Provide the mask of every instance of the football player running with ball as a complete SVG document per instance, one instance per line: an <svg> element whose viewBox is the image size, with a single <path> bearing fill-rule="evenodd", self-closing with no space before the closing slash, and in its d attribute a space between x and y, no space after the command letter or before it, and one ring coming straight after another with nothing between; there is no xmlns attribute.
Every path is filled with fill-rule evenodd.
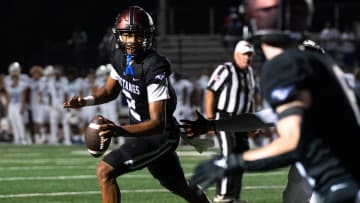
<svg viewBox="0 0 360 203"><path fill-rule="evenodd" d="M113 150L100 161L97 167L97 176L104 203L116 203L121 201L121 194L116 179L120 175L147 167L151 174L167 189L192 203L206 203L210 200L197 188L190 188L186 179L175 150L178 145L179 137L175 121L172 115L176 106L176 96L168 80L171 71L169 62L152 49L152 41L154 26L152 18L146 11L137 6L130 6L117 16L113 29L114 36L111 57L113 67L105 85L90 96L84 97L74 97L64 103L64 108L78 108L91 105L97 105L116 99L120 92L126 97L129 109L130 124L118 126L108 120L100 126L100 136L108 137L127 136L126 143Z"/></svg>

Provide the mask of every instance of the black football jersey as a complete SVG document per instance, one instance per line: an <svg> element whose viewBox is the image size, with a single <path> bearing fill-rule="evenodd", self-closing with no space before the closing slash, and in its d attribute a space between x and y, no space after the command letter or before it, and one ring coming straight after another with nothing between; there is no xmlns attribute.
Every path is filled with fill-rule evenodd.
<svg viewBox="0 0 360 203"><path fill-rule="evenodd" d="M272 107L275 108L279 105L296 100L296 95L299 90L308 90L311 95L311 106L305 112L302 124L300 142L296 151L301 156L300 160L308 175L316 179L317 183L317 190L321 191L331 184L330 178L335 178L339 179L351 176L355 177L358 183L360 183L360 168L357 162L360 151L360 114L357 101L355 97L353 89L347 84L342 72L338 66L334 64L330 58L324 55L308 51L302 51L295 49L290 49L264 64L260 84L262 94Z"/></svg>
<svg viewBox="0 0 360 203"><path fill-rule="evenodd" d="M170 73L171 75L170 63L165 57L161 56L154 50L149 50L144 57L136 60L132 65L134 71L134 75L126 75L125 72L124 54L118 49L114 49L112 53L111 62L114 67L109 76L118 81L122 89L122 95L126 98L129 109L130 124L134 124L142 122L150 119L148 106L151 101L167 100L166 107L166 113L169 122L174 118L172 116L176 106L176 95L168 80Z"/></svg>

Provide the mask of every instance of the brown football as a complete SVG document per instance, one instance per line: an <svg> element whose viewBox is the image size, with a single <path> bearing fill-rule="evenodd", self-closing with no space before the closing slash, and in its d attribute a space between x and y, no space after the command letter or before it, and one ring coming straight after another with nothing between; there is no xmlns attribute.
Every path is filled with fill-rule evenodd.
<svg viewBox="0 0 360 203"><path fill-rule="evenodd" d="M108 148L111 142L111 138L106 138L102 136L99 136L99 124L101 124L105 123L105 121L101 115L96 115L98 116L93 117L89 123L86 129L85 134L85 141L88 151L92 156L96 157L100 157Z"/></svg>

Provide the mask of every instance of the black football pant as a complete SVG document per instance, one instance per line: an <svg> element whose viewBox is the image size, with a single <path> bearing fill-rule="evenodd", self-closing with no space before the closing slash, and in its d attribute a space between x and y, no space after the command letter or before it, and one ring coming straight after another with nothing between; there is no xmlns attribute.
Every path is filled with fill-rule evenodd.
<svg viewBox="0 0 360 203"><path fill-rule="evenodd" d="M179 142L179 137L174 132L173 134L177 136L154 135L132 138L127 138L125 143L118 148L113 150L102 159L104 161L114 167L116 171L116 176L118 176L147 167L153 177L159 180L160 183L171 191L178 189L179 188L171 188L173 184L181 181L185 181L184 173L177 155L175 151Z"/></svg>
<svg viewBox="0 0 360 203"><path fill-rule="evenodd" d="M233 153L242 153L249 149L248 132L236 133L232 133L220 131L217 135L222 155L227 156ZM217 182L216 189L216 194L219 195L226 197L224 198L238 199L240 198L240 194L242 183L243 171L239 171L237 174L231 175L225 177Z"/></svg>

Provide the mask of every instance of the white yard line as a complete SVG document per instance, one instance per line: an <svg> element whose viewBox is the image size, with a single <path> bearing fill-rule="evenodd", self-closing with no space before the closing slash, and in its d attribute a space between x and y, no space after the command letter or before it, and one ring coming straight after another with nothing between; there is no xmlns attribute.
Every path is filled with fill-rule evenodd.
<svg viewBox="0 0 360 203"><path fill-rule="evenodd" d="M4 167L0 167L0 171L17 171L46 170L60 170L58 169L65 170L72 170L77 169L90 170L94 170L96 169L96 165L87 166L81 165L58 165L54 166L14 166ZM279 175L283 175L287 173L287 171L274 171L274 172L254 173L246 173L246 176L264 176ZM187 163L181 165L185 168L195 167L194 166L194 164L185 164ZM129 175L127 176L131 176L133 175ZM133 176L137 176L139 175L135 175ZM1 181L1 176L0 179Z"/></svg>
<svg viewBox="0 0 360 203"><path fill-rule="evenodd" d="M60 169L64 170L69 169L67 170L80 169L96 169L96 165L90 166L77 165L73 166L19 166L11 167L13 166L7 167L0 167L0 171L21 171L38 170L56 170Z"/></svg>
<svg viewBox="0 0 360 203"><path fill-rule="evenodd" d="M63 192L43 193L38 193L18 194L12 194L0 195L0 199L11 198L33 197L57 196L61 196L80 195L89 195L100 194L100 192L98 191L83 191L81 192ZM133 189L131 190L121 190L122 193L154 193L169 192L168 190L164 189ZM275 189L282 189L285 187L282 185L276 185L270 186L264 185L262 186L246 186L242 188L245 190L256 190ZM211 188L208 190L213 190L216 188Z"/></svg>
<svg viewBox="0 0 360 203"><path fill-rule="evenodd" d="M179 156L209 156L215 155L216 153L212 151L208 151L201 153L199 153L195 151L176 151ZM71 151L71 154L79 155L83 155L90 156L90 154L85 150L75 150ZM106 151L108 152L111 150Z"/></svg>
<svg viewBox="0 0 360 203"><path fill-rule="evenodd" d="M60 169L64 170L83 169L96 169L96 164L93 164L89 166L79 165L65 165L47 166L16 166L0 167L0 171L21 171L40 170L56 170ZM186 163L182 164L182 167L186 168L190 168L194 167L194 164L189 164Z"/></svg>
<svg viewBox="0 0 360 203"><path fill-rule="evenodd" d="M0 160L0 164L2 163L7 164L11 163L14 164L47 164L45 163L54 164L67 164L71 163L75 164L80 163L91 163L96 160L93 160L85 158L51 158L35 159L29 158L27 159L2 159Z"/></svg>
<svg viewBox="0 0 360 203"><path fill-rule="evenodd" d="M27 159L18 159L20 158L14 159L8 156L7 158L3 157L0 161L0 165L2 163L7 164L11 163L16 164L42 164L47 163L66 164L73 163L99 161L100 159L97 160L90 156L88 152L84 150L75 150L70 153L73 154L80 155L84 155L84 157L74 157L65 158L67 157L51 158L32 158L28 157ZM209 157L216 154L215 152L211 152L211 151L201 153L201 154L195 151L176 151L179 156L208 157ZM23 154L26 155L25 151Z"/></svg>
<svg viewBox="0 0 360 203"><path fill-rule="evenodd" d="M8 177L0 178L0 181L21 181L38 180L63 180L84 179L94 179L97 177L94 175L81 175L79 176L51 176L27 177Z"/></svg>
<svg viewBox="0 0 360 203"><path fill-rule="evenodd" d="M78 180L85 179L96 179L96 175L77 175L75 176L47 176L19 177L0 177L0 181L19 181L38 180L73 180L80 179ZM284 175L288 173L285 171L280 171L278 172L274 172L254 173L249 173L245 174L245 176L254 177L267 176L271 176ZM123 178L131 179L144 178L154 178L149 174L128 174L121 176L120 179ZM193 175L192 173L186 173L184 176L189 177Z"/></svg>
<svg viewBox="0 0 360 203"><path fill-rule="evenodd" d="M29 157L27 158L32 157L39 157L43 156L43 154L39 152L34 152L26 151L22 152L16 151L18 152L11 152L4 154L2 154L3 157L10 158L20 158Z"/></svg>
<svg viewBox="0 0 360 203"><path fill-rule="evenodd" d="M100 194L100 192L98 191L84 191L82 192L64 192L46 193L36 193L20 194L16 194L0 195L0 199L11 198L29 197L38 197L55 196L61 196L78 195L87 195L96 194ZM124 192L123 190L122 192Z"/></svg>

